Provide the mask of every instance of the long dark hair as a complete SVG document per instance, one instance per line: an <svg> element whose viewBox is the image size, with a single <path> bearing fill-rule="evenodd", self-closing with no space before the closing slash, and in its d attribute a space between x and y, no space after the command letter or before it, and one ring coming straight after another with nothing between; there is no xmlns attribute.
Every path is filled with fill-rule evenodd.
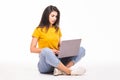
<svg viewBox="0 0 120 80"><path fill-rule="evenodd" d="M46 7L42 15L42 17L39 25L37 26L41 28L42 28L46 27L47 31L50 25L49 18L49 16L52 11L56 11L57 13L57 19L55 23L53 25L55 28L57 32L59 28L60 16L60 12L57 8L57 7L50 5L47 7Z"/></svg>

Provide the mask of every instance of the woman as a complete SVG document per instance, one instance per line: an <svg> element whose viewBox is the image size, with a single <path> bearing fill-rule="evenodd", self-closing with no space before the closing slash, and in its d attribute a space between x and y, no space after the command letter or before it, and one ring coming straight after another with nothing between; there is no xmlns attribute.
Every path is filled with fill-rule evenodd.
<svg viewBox="0 0 120 80"><path fill-rule="evenodd" d="M77 62L85 55L85 51L84 48L81 47L80 50L79 55L74 57L63 58L59 59L57 56L59 53L60 39L62 35L59 27L60 15L60 13L56 6L53 6L51 5L47 7L46 8L43 13L40 24L35 29L32 35L32 39L31 43L30 50L32 53L38 53L39 55L38 70L39 68L40 73L46 73L55 72L52 74L57 75L63 74L70 75L79 75L84 73L85 71L85 69L83 68L79 68L78 70L76 69L77 70L72 70L71 67L72 66ZM38 43L38 48L37 46Z"/></svg>

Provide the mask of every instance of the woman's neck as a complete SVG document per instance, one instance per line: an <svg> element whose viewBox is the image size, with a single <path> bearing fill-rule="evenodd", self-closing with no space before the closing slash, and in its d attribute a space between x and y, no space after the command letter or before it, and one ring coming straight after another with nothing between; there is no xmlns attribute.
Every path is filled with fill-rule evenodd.
<svg viewBox="0 0 120 80"><path fill-rule="evenodd" d="M53 27L53 25L51 23L49 27Z"/></svg>

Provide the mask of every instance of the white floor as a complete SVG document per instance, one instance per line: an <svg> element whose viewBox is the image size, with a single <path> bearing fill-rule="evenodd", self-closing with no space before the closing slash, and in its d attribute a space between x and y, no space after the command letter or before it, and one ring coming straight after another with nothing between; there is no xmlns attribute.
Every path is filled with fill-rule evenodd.
<svg viewBox="0 0 120 80"><path fill-rule="evenodd" d="M0 66L0 80L120 80L120 64L106 64L102 65L98 64L100 65L95 64L97 65L92 65L88 64L86 65L86 69L87 71L85 75L79 76L56 76L44 74L40 74L37 69L36 65L34 65L26 63L1 63Z"/></svg>

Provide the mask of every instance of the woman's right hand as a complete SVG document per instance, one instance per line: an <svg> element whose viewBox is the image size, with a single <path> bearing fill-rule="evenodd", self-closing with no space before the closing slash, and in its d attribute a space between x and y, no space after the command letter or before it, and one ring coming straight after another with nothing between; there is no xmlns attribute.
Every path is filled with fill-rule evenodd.
<svg viewBox="0 0 120 80"><path fill-rule="evenodd" d="M55 49L52 49L53 52L58 55L60 51Z"/></svg>

